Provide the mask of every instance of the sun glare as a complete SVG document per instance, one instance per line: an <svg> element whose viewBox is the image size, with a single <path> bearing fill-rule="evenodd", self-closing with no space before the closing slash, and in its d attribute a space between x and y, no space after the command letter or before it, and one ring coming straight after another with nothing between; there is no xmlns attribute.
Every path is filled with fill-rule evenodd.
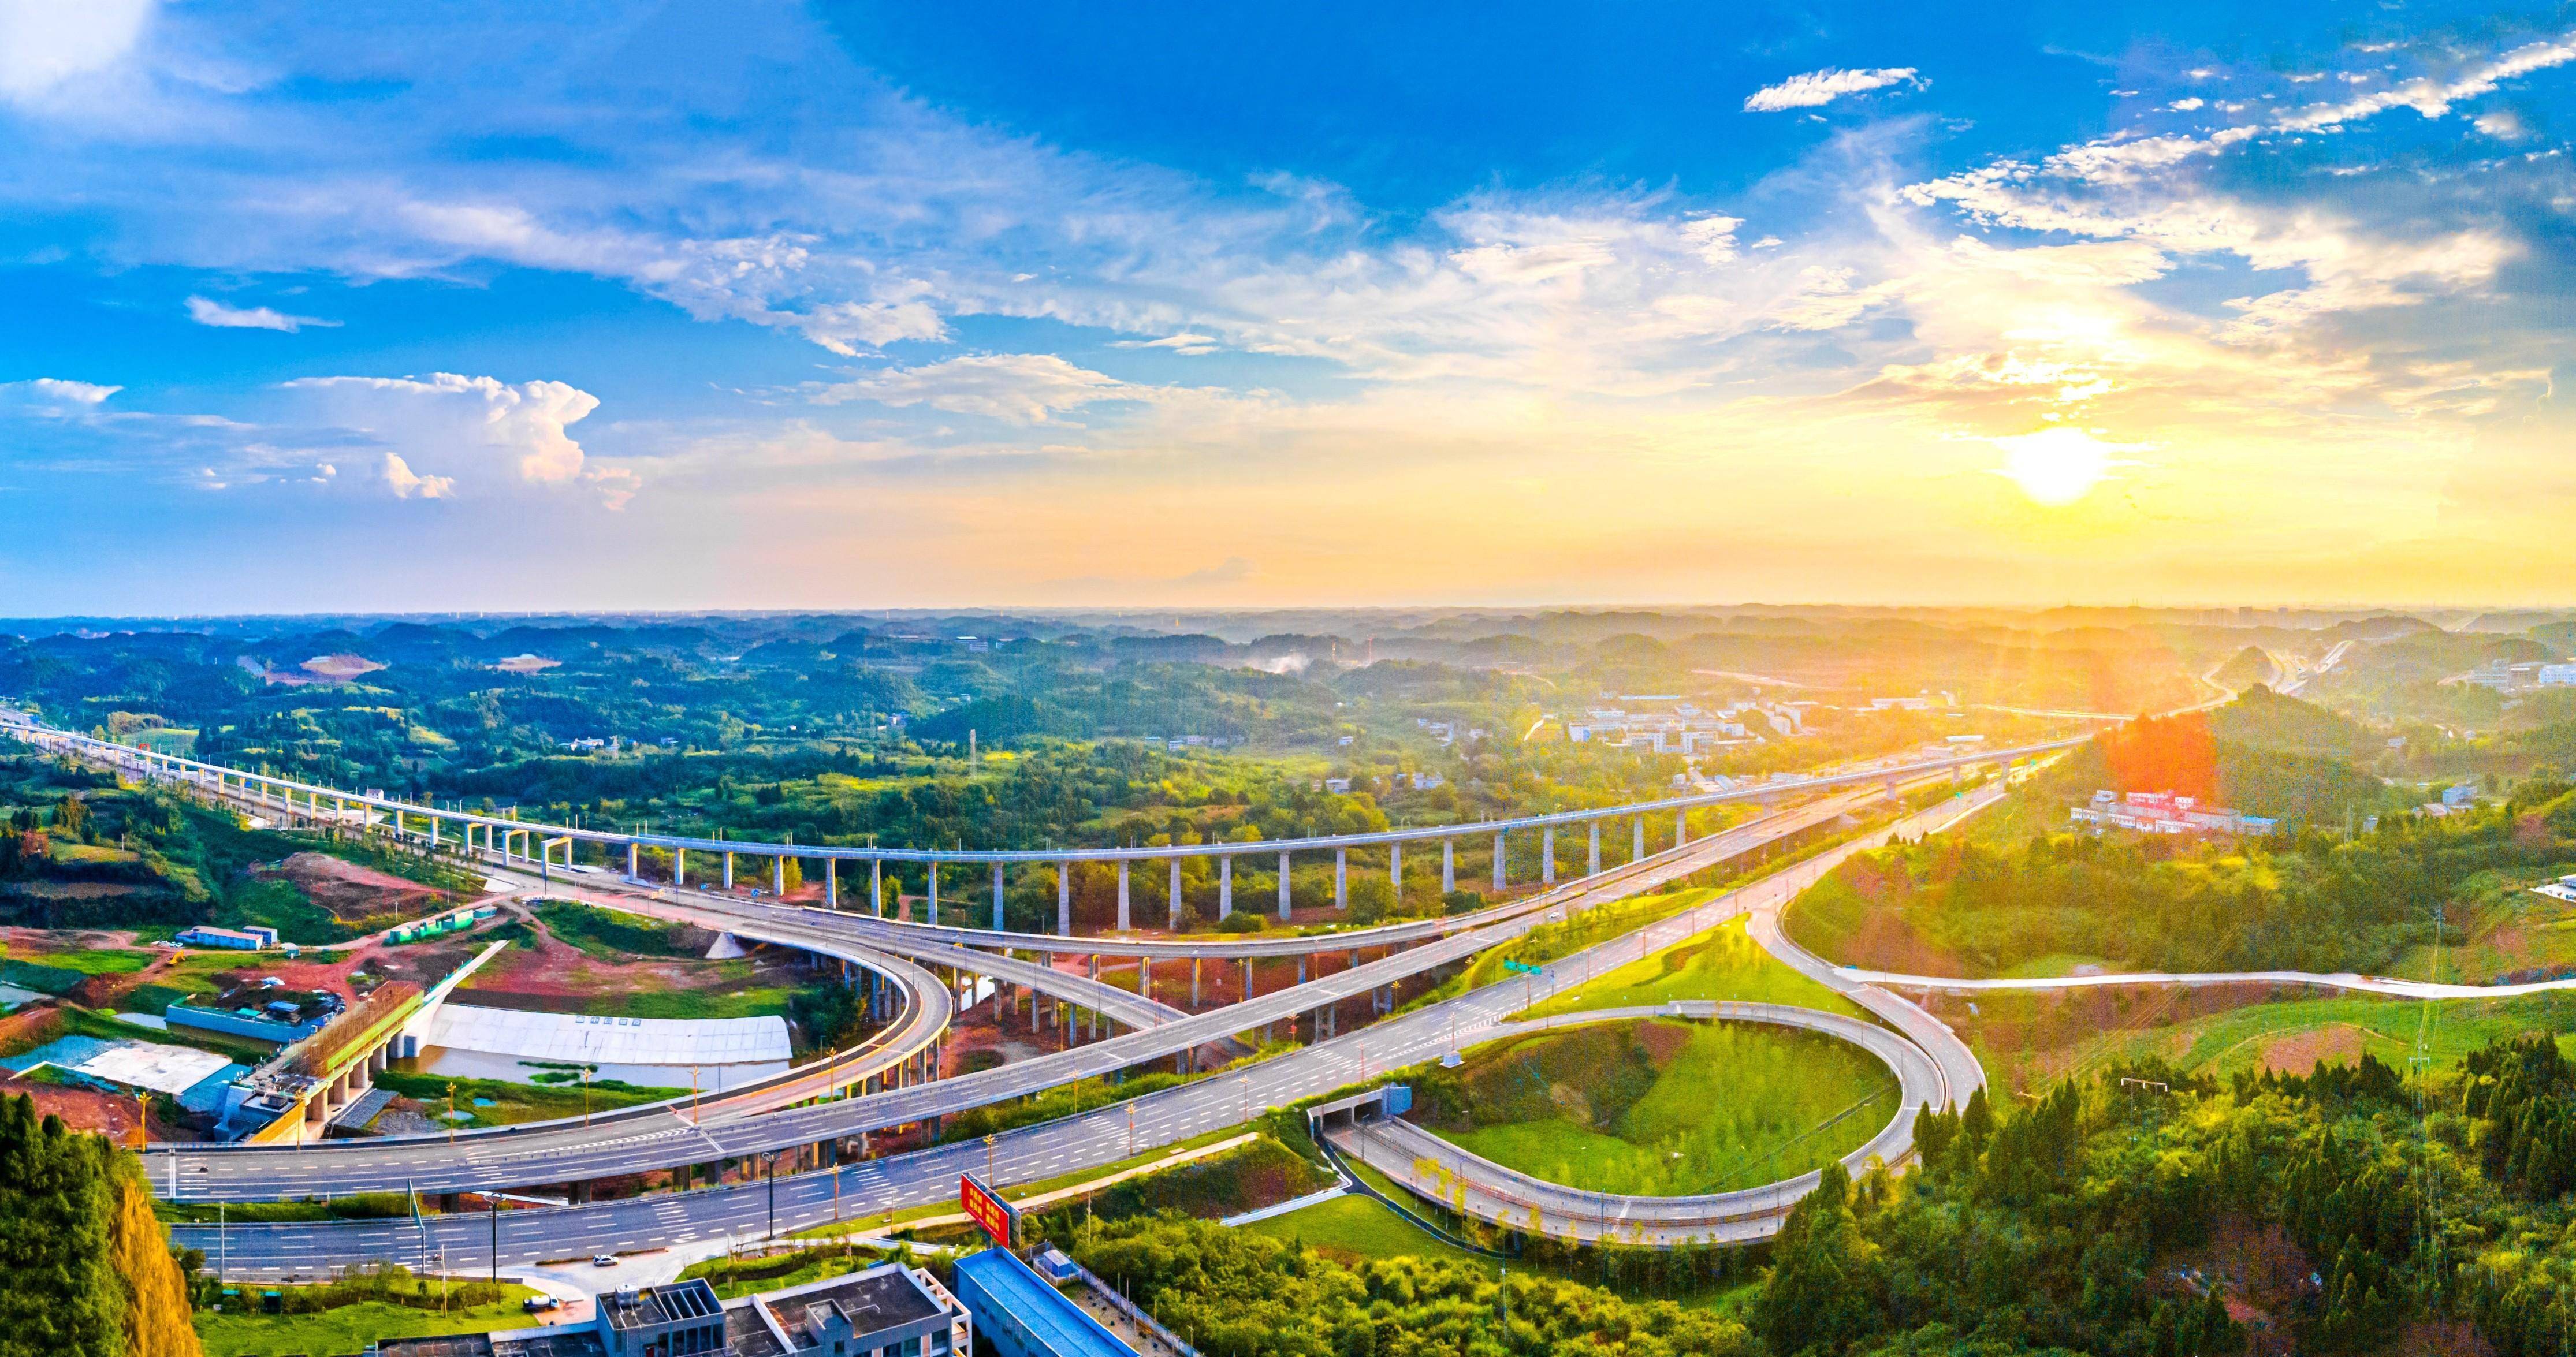
<svg viewBox="0 0 2576 1357"><path fill-rule="evenodd" d="M2053 507L2067 506L2083 498L2109 475L2114 452L2125 450L2121 445L2106 444L2081 429L2058 427L2027 434L1998 437L1990 440L2007 454L1999 473L2011 480L2036 504Z"/></svg>

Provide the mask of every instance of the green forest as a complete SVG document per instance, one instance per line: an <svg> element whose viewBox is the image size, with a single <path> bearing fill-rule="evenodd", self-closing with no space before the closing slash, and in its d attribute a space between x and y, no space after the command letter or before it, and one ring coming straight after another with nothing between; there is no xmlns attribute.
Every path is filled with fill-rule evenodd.
<svg viewBox="0 0 2576 1357"><path fill-rule="evenodd" d="M1173 1216L1063 1226L1076 1258L1122 1286L1213 1357L1544 1353L1584 1344L1626 1353L1771 1354L1775 1357L1974 1357L2086 1353L2157 1357L2264 1352L2561 1354L2576 1337L2576 1256L2565 1249L2576 1173L2576 1070L2547 1038L2490 1043L2459 1066L2410 1082L2379 1061L2218 1082L2152 1064L2117 1067L2018 1107L1995 1107L1980 1091L1963 1110L1921 1116L1919 1170L1852 1177L1832 1166L1772 1244L1750 1256L1720 1250L1537 1252L1507 1268L1405 1257L1347 1265L1291 1243ZM1689 1277L1722 1280L1750 1268L1751 1286L1720 1310L1636 1297ZM1569 1273L1606 1273L1606 1288L1567 1280Z"/></svg>
<svg viewBox="0 0 2576 1357"><path fill-rule="evenodd" d="M57 1117L38 1119L29 1097L0 1098L0 1280L0 1357L196 1357L200 1350L190 1317L201 1257L173 1255L134 1157L95 1135L69 1131Z"/></svg>
<svg viewBox="0 0 2576 1357"><path fill-rule="evenodd" d="M395 919L342 919L315 903L292 881L250 870L304 850L320 851L449 890L478 884L454 868L358 838L245 830L237 817L161 790L121 785L115 775L50 757L0 753L0 924L59 929L111 927L166 931L201 922L276 926L284 940L313 945L346 940Z"/></svg>
<svg viewBox="0 0 2576 1357"><path fill-rule="evenodd" d="M2093 954L2129 969L2184 971L2291 969L2327 971L2380 969L2445 928L2456 943L2464 918L2437 919L2437 911L2491 872L2534 881L2576 870L2576 793L2555 779L2526 783L2495 804L2436 819L2394 814L2352 839L2315 830L2239 842L2056 833L2002 848L1947 837L1857 856L1799 898L1788 915L1788 929L1802 944L1836 960L1904 960L1909 969L1954 962L1967 974L1994 974L2054 953Z"/></svg>

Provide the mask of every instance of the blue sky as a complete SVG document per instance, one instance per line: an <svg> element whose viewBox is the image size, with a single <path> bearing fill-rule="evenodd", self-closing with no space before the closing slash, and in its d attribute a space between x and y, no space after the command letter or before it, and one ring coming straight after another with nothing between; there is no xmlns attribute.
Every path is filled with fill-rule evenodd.
<svg viewBox="0 0 2576 1357"><path fill-rule="evenodd" d="M1364 5L585 5L441 8L0 0L0 402L0 576L20 613L954 604L1852 600L2565 602L2576 561L2565 411L2576 9L2412 6Z"/></svg>

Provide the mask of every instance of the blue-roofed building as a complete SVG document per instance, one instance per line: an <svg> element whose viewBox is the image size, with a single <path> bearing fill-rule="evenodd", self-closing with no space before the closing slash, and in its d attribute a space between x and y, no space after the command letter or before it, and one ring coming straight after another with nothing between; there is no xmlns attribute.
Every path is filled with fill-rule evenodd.
<svg viewBox="0 0 2576 1357"><path fill-rule="evenodd" d="M1001 1357L1137 1357L1136 1351L1008 1249L990 1248L958 1259L954 1275L956 1295L972 1315L976 1329Z"/></svg>

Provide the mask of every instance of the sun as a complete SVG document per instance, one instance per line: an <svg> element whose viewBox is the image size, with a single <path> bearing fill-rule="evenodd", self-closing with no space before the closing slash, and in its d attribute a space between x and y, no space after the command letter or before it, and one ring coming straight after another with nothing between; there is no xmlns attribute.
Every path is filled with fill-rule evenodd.
<svg viewBox="0 0 2576 1357"><path fill-rule="evenodd" d="M2113 454L2131 449L2126 445L2105 443L2087 431L2059 426L2027 434L1997 437L1990 440L2007 454L1998 473L2013 481L2032 502L2049 507L2063 507L2079 501L2109 476L2116 463Z"/></svg>

